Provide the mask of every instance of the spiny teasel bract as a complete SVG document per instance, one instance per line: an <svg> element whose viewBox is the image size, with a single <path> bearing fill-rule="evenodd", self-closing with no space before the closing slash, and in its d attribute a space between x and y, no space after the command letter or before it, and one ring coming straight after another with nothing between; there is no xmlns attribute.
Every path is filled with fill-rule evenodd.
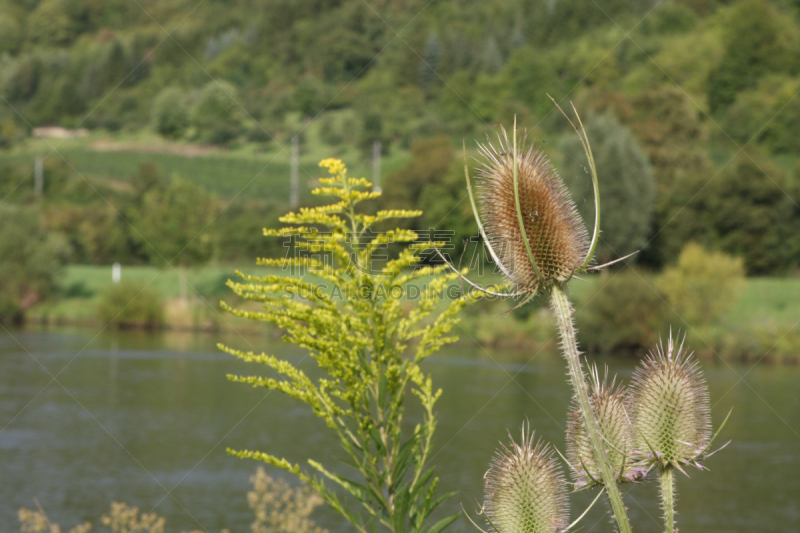
<svg viewBox="0 0 800 533"><path fill-rule="evenodd" d="M671 335L666 347L661 344L647 356L634 373L632 386L634 421L637 439L637 448L643 460L653 465L682 467L680 465L693 464L701 469L699 462L708 446L711 433L710 402L708 390L697 360L685 352L682 341L677 347Z"/></svg>
<svg viewBox="0 0 800 533"><path fill-rule="evenodd" d="M608 369L602 381L596 366L590 369L590 400L599 432L603 438L607 455L614 470L615 476L619 483L641 481L646 475L646 467L632 458L634 452L635 438L631 414L630 396L624 387L616 382L615 376L609 384ZM602 484L600 470L598 466L582 419L577 402L574 398L568 415L567 436L567 456L575 481L574 486L576 490Z"/></svg>
<svg viewBox="0 0 800 533"><path fill-rule="evenodd" d="M552 533L562 531L567 527L569 512L565 479L549 445L539 441L534 445L535 432L527 433L523 425L520 445L512 440L509 446L501 445L484 477L486 498L484 509L494 533Z"/></svg>
<svg viewBox="0 0 800 533"><path fill-rule="evenodd" d="M478 149L485 160L477 178L478 200L483 216L488 243L495 251L501 268L508 278L521 289L535 292L540 286L568 280L574 272L584 265L590 246L587 230L565 185L544 153L531 144L525 152L525 135L517 151L517 169L519 198L524 228L534 259L542 277L541 284L529 259L521 234L513 182L513 147L504 128L496 146L489 141Z"/></svg>

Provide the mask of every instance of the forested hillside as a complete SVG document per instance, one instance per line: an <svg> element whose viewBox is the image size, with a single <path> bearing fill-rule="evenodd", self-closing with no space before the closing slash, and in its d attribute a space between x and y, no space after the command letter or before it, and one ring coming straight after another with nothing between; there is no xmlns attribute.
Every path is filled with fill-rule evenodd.
<svg viewBox="0 0 800 533"><path fill-rule="evenodd" d="M639 262L655 268L671 263L690 239L743 258L749 274L782 274L796 268L800 254L799 150L800 98L800 3L795 0L670 0L659 2L635 0L458 1L208 0L3 0L0 6L0 142L6 151L0 187L8 202L32 203L31 187L16 187L32 171L27 149L32 128L47 125L88 128L94 140L107 135L117 140L157 134L165 143L215 145L246 158L259 153L287 159L289 138L298 134L319 153L349 153L365 171L373 142L380 139L388 164L387 203L415 202L429 213L418 227L445 226L463 236L474 232L463 197L458 147L516 116L531 140L542 142L579 195L586 182L580 151L547 94L566 105L571 99L583 115L596 149L608 212L604 256L616 256L644 246ZM49 198L48 226L68 233L79 262L106 262L121 254L128 261L148 261L132 235L118 237L119 251L90 237L76 237L75 210L101 224L142 199L154 182L166 186L171 170L157 167L126 174L100 164L103 156L47 150L51 156L64 155L67 164L47 162L69 190L86 189L72 200ZM265 168L262 179L280 178L280 196L266 187L219 209L268 217L286 209L285 164L240 171L246 176ZM203 173L190 170L178 174L229 200L242 188L199 177ZM225 238L250 256L250 249L228 232ZM157 175L164 180L134 181L134 175ZM222 257L237 256L232 244ZM86 174L99 181L89 187Z"/></svg>

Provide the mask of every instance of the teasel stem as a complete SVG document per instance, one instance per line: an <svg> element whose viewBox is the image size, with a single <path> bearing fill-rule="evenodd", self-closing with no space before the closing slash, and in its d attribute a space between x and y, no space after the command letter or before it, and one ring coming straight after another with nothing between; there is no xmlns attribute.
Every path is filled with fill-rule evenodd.
<svg viewBox="0 0 800 533"><path fill-rule="evenodd" d="M553 308L562 342L562 350L568 364L568 371L583 421L601 476L620 533L631 533L631 528L613 470L595 420L594 414L590 403L587 384L585 380L580 360L572 317L572 308L568 298L561 284L556 283L551 286L551 301Z"/></svg>
<svg viewBox="0 0 800 533"><path fill-rule="evenodd" d="M669 465L660 468L660 478L661 490L662 506L664 514L665 533L674 533L675 530L674 525L674 468Z"/></svg>

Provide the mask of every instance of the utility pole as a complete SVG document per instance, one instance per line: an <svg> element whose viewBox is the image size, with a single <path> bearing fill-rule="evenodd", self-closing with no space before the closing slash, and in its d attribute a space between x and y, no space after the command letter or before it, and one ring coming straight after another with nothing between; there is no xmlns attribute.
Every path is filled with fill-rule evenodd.
<svg viewBox="0 0 800 533"><path fill-rule="evenodd" d="M36 156L35 160L34 171L34 191L35 195L40 197L43 193L44 179L44 158L41 156Z"/></svg>
<svg viewBox="0 0 800 533"><path fill-rule="evenodd" d="M293 209L299 205L299 135L295 135L292 139L291 144L291 160L290 183L290 207Z"/></svg>
<svg viewBox="0 0 800 533"><path fill-rule="evenodd" d="M381 158L382 144L380 140L375 140L373 143L372 164L373 162L373 192L381 192Z"/></svg>

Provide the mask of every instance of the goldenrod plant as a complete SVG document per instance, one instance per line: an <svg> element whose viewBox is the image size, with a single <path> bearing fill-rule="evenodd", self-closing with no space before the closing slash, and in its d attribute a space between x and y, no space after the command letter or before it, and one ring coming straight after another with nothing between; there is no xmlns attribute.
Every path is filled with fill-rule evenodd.
<svg viewBox="0 0 800 533"><path fill-rule="evenodd" d="M419 365L442 346L456 339L448 334L469 297L441 298L443 291L457 279L457 273L447 273L448 266L419 266L421 253L432 248L413 231L398 229L375 232L376 223L419 216L420 211L390 210L367 214L356 209L361 202L379 197L366 179L349 177L342 161L328 158L319 164L330 173L312 193L337 199L331 204L301 209L280 218L288 227L264 230L265 235L290 239L296 253L278 259L259 259L257 264L281 270L260 276L237 273L241 281L228 283L235 293L245 299L262 304L260 312L223 306L237 316L275 324L285 331L284 339L305 349L325 376L312 380L302 369L279 357L219 347L244 361L263 364L268 375L228 376L233 381L279 391L307 405L339 439L349 464L359 475L348 479L322 460L309 459L305 467L262 451L228 451L237 457L256 459L294 474L317 490L328 505L362 533L384 527L390 531L438 533L457 518L457 514L429 524L429 517L448 495L437 494L438 480L428 463L436 424L435 404L441 393ZM420 402L422 421L411 431L403 430L406 399ZM389 243L407 244L396 258L387 257Z"/></svg>
<svg viewBox="0 0 800 533"><path fill-rule="evenodd" d="M548 293L561 340L561 351L567 362L569 381L573 390L573 405L569 415L566 462L572 472L575 491L600 485L607 496L619 532L632 532L619 484L644 480L653 468L660 469L666 532L674 532L674 505L672 471L688 464L699 466L709 446L708 396L696 365L680 349L673 353L674 341L670 338L667 350L649 358L637 376L633 396L606 376L602 381L596 368L591 370L588 382L577 344L571 304L566 293L567 283L584 271L600 269L630 256L599 266L591 265L600 233L600 201L597 173L588 137L576 112L578 128L559 107L578 135L588 161L594 191L595 211L594 229L590 237L564 184L544 154L532 144L526 148L524 134L519 138L515 121L510 141L504 128L496 146L490 141L479 148L484 162L477 175L476 195L465 163L467 188L478 227L489 252L507 281L501 289L485 288L462 278L482 293L522 299L522 306L540 293ZM574 526L580 518L570 525L544 494L556 494L563 483L543 446L532 447L524 436L522 447L512 443L493 464L486 476L486 500L482 510L495 533L562 532ZM524 469L509 469L521 454L530 458ZM509 503L498 513L498 498ZM535 495L530 489L535 482L542 486ZM514 471L515 480L497 473ZM529 516L550 517L533 521Z"/></svg>

